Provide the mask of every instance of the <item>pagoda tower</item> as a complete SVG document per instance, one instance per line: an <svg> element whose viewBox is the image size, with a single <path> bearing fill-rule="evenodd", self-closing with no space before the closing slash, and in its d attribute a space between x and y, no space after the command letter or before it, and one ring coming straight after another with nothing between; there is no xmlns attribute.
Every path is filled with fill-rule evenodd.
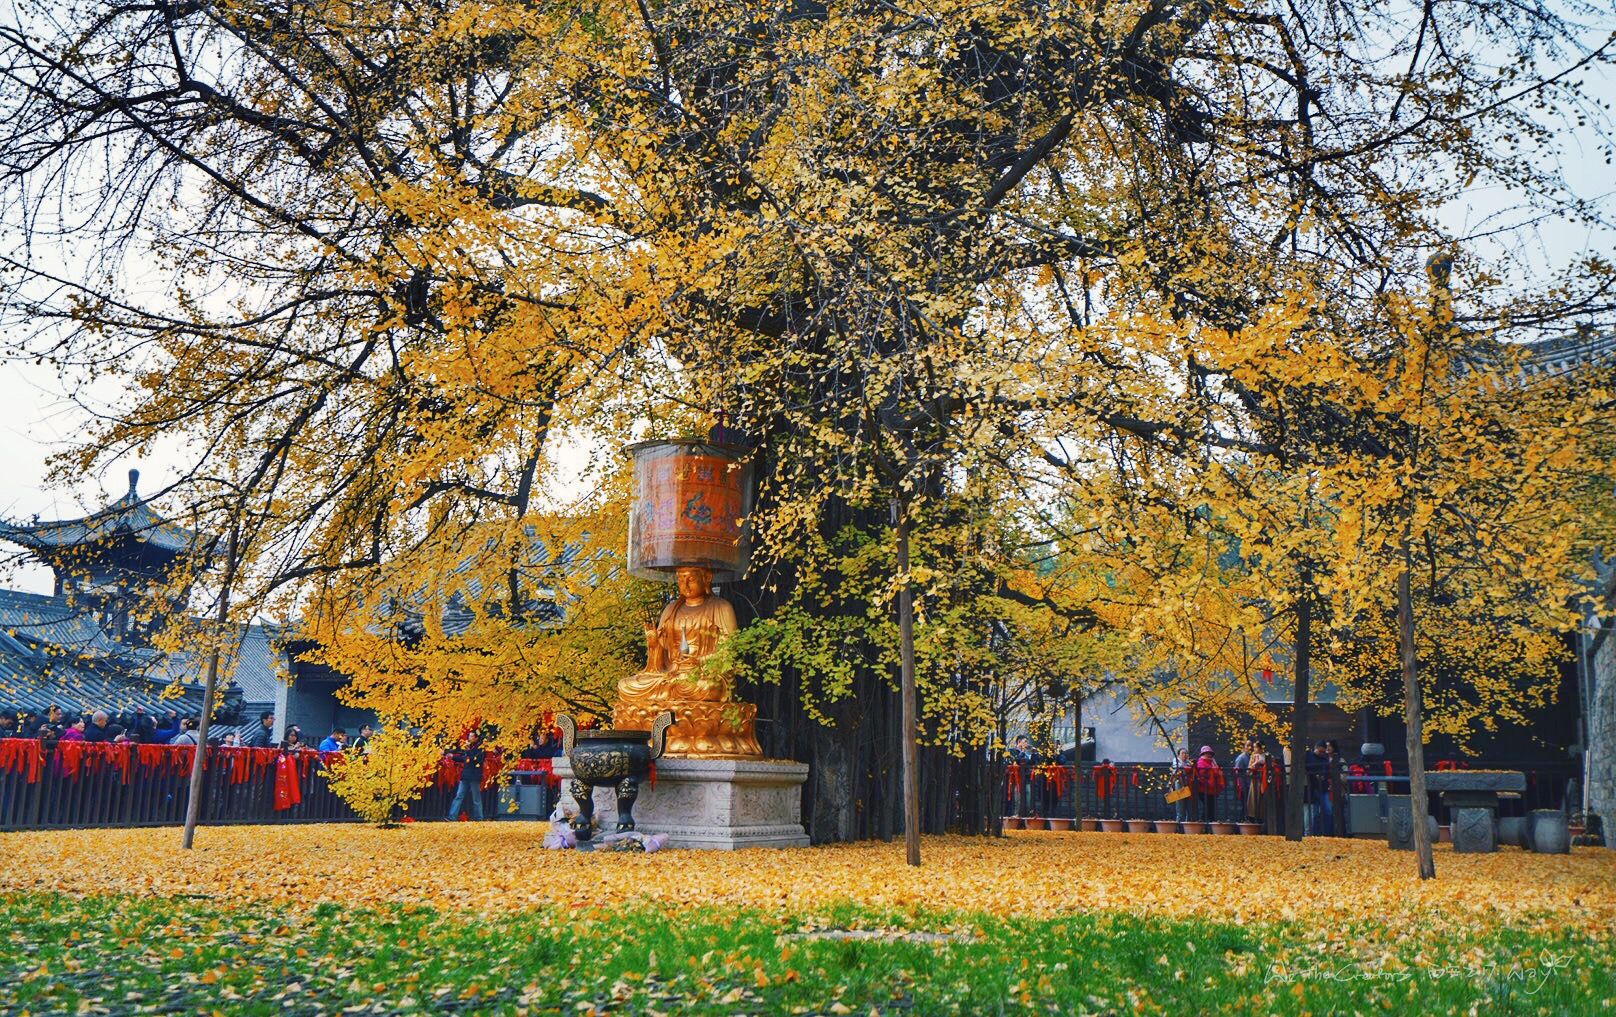
<svg viewBox="0 0 1616 1017"><path fill-rule="evenodd" d="M0 521L0 538L19 544L52 568L55 576L55 596L92 615L109 638L132 645L145 645L160 626L165 615L185 610L186 594L165 590L162 604L150 602L156 591L164 587L177 568L204 550L198 535L161 517L138 492L139 470L130 469L128 493L92 514L81 518L19 524Z"/></svg>

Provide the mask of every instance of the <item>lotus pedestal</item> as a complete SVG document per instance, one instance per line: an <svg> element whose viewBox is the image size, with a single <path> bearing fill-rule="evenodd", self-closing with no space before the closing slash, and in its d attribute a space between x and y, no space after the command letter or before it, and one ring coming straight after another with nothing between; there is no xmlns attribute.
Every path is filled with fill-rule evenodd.
<svg viewBox="0 0 1616 1017"><path fill-rule="evenodd" d="M642 781L633 808L636 829L643 834L665 834L669 838L666 847L729 850L751 847L806 847L810 842L801 822L801 794L810 766L797 762L663 758L655 762L654 779ZM594 793L595 812L602 829L609 829L616 823L616 796L610 788L597 788ZM561 779L564 805L576 808L570 789L572 770L564 757L554 762L554 774Z"/></svg>

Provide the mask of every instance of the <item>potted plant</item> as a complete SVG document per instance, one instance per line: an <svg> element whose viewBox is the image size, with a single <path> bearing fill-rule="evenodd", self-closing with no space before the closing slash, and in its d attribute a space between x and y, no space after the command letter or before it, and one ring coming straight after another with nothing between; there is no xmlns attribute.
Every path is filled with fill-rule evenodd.
<svg viewBox="0 0 1616 1017"><path fill-rule="evenodd" d="M1025 825L1023 817L1007 815L1003 817L1003 828L1008 830L1019 829L1023 829Z"/></svg>
<svg viewBox="0 0 1616 1017"><path fill-rule="evenodd" d="M1152 832L1153 822L1145 819L1131 818L1125 821L1127 832L1134 833L1145 833Z"/></svg>
<svg viewBox="0 0 1616 1017"><path fill-rule="evenodd" d="M1243 821L1235 824L1238 830L1241 835L1257 835L1261 833L1261 823L1250 821Z"/></svg>
<svg viewBox="0 0 1616 1017"><path fill-rule="evenodd" d="M1105 832L1122 832L1124 828L1124 821L1120 819L1100 819L1100 829Z"/></svg>
<svg viewBox="0 0 1616 1017"><path fill-rule="evenodd" d="M1073 829L1073 820L1069 818L1057 817L1051 817L1046 820L1051 831L1069 831Z"/></svg>
<svg viewBox="0 0 1616 1017"><path fill-rule="evenodd" d="M1024 819L1024 827L1029 830L1044 830L1048 828L1046 819L1042 817L1028 817Z"/></svg>
<svg viewBox="0 0 1616 1017"><path fill-rule="evenodd" d="M1153 825L1156 833L1180 833L1180 826L1177 820L1156 820Z"/></svg>
<svg viewBox="0 0 1616 1017"><path fill-rule="evenodd" d="M1237 833L1237 824L1230 822L1212 822L1208 824L1212 833L1216 834L1231 835Z"/></svg>
<svg viewBox="0 0 1616 1017"><path fill-rule="evenodd" d="M1096 817L1083 817L1081 820L1081 830L1088 832L1098 832L1100 829L1100 820Z"/></svg>

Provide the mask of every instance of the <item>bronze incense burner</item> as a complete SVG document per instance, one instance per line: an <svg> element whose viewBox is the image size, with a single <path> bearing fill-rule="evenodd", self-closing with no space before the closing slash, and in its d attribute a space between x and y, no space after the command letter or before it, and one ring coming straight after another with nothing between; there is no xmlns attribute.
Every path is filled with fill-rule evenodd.
<svg viewBox="0 0 1616 1017"><path fill-rule="evenodd" d="M570 789L579 806L579 813L572 823L579 842L591 841L594 808L593 791L596 787L612 787L616 796L618 833L635 829L632 810L642 780L648 776L652 763L664 753L667 732L674 722L674 713L670 709L656 716L650 730L578 730L573 719L567 714L556 715L555 722L563 732L563 751L573 771Z"/></svg>

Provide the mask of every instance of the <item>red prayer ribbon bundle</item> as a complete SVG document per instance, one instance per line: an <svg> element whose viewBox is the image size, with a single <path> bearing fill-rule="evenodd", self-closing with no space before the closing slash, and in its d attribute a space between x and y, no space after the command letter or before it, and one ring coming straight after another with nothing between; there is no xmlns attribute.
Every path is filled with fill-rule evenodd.
<svg viewBox="0 0 1616 1017"><path fill-rule="evenodd" d="M125 784L130 781L134 745L130 743L82 742L62 742L57 744L55 757L61 773L71 779L76 779L84 772L110 766L118 769ZM169 748L164 745L157 748Z"/></svg>
<svg viewBox="0 0 1616 1017"><path fill-rule="evenodd" d="M221 759L229 769L229 782L233 784L245 783L261 773L269 771L276 765L278 750L270 747L232 747L217 748L217 758Z"/></svg>
<svg viewBox="0 0 1616 1017"><path fill-rule="evenodd" d="M1057 796L1063 796L1072 777L1067 767L1052 763L1045 763L1034 768L1034 774L1043 778Z"/></svg>
<svg viewBox="0 0 1616 1017"><path fill-rule="evenodd" d="M274 763L274 800L273 809L277 811L285 810L301 803L301 758L302 752L280 752Z"/></svg>
<svg viewBox="0 0 1616 1017"><path fill-rule="evenodd" d="M459 781L462 765L445 756L440 762L437 777L437 783L440 789L448 789L454 786Z"/></svg>
<svg viewBox="0 0 1616 1017"><path fill-rule="evenodd" d="M1276 761L1266 761L1251 767L1250 772L1259 778L1259 791L1266 793L1271 782L1278 787L1283 787L1283 767Z"/></svg>
<svg viewBox="0 0 1616 1017"><path fill-rule="evenodd" d="M136 762L142 767L157 775L189 773L193 760L194 745L184 745L136 744L134 748ZM208 762L204 756L204 766Z"/></svg>
<svg viewBox="0 0 1616 1017"><path fill-rule="evenodd" d="M439 788L447 790L459 782L462 774L463 766L446 755L440 761L436 781ZM481 789L487 790L496 786L500 777L503 762L500 756L485 755L481 785ZM525 763L545 762L548 771L548 761L525 760Z"/></svg>
<svg viewBox="0 0 1616 1017"><path fill-rule="evenodd" d="M1113 764L1103 763L1096 766L1093 771L1096 797L1100 799L1109 799L1115 792L1118 780L1118 770Z"/></svg>
<svg viewBox="0 0 1616 1017"><path fill-rule="evenodd" d="M43 773L44 755L40 744L36 739L14 738L0 739L0 772L16 772L23 775L27 783L36 783Z"/></svg>

